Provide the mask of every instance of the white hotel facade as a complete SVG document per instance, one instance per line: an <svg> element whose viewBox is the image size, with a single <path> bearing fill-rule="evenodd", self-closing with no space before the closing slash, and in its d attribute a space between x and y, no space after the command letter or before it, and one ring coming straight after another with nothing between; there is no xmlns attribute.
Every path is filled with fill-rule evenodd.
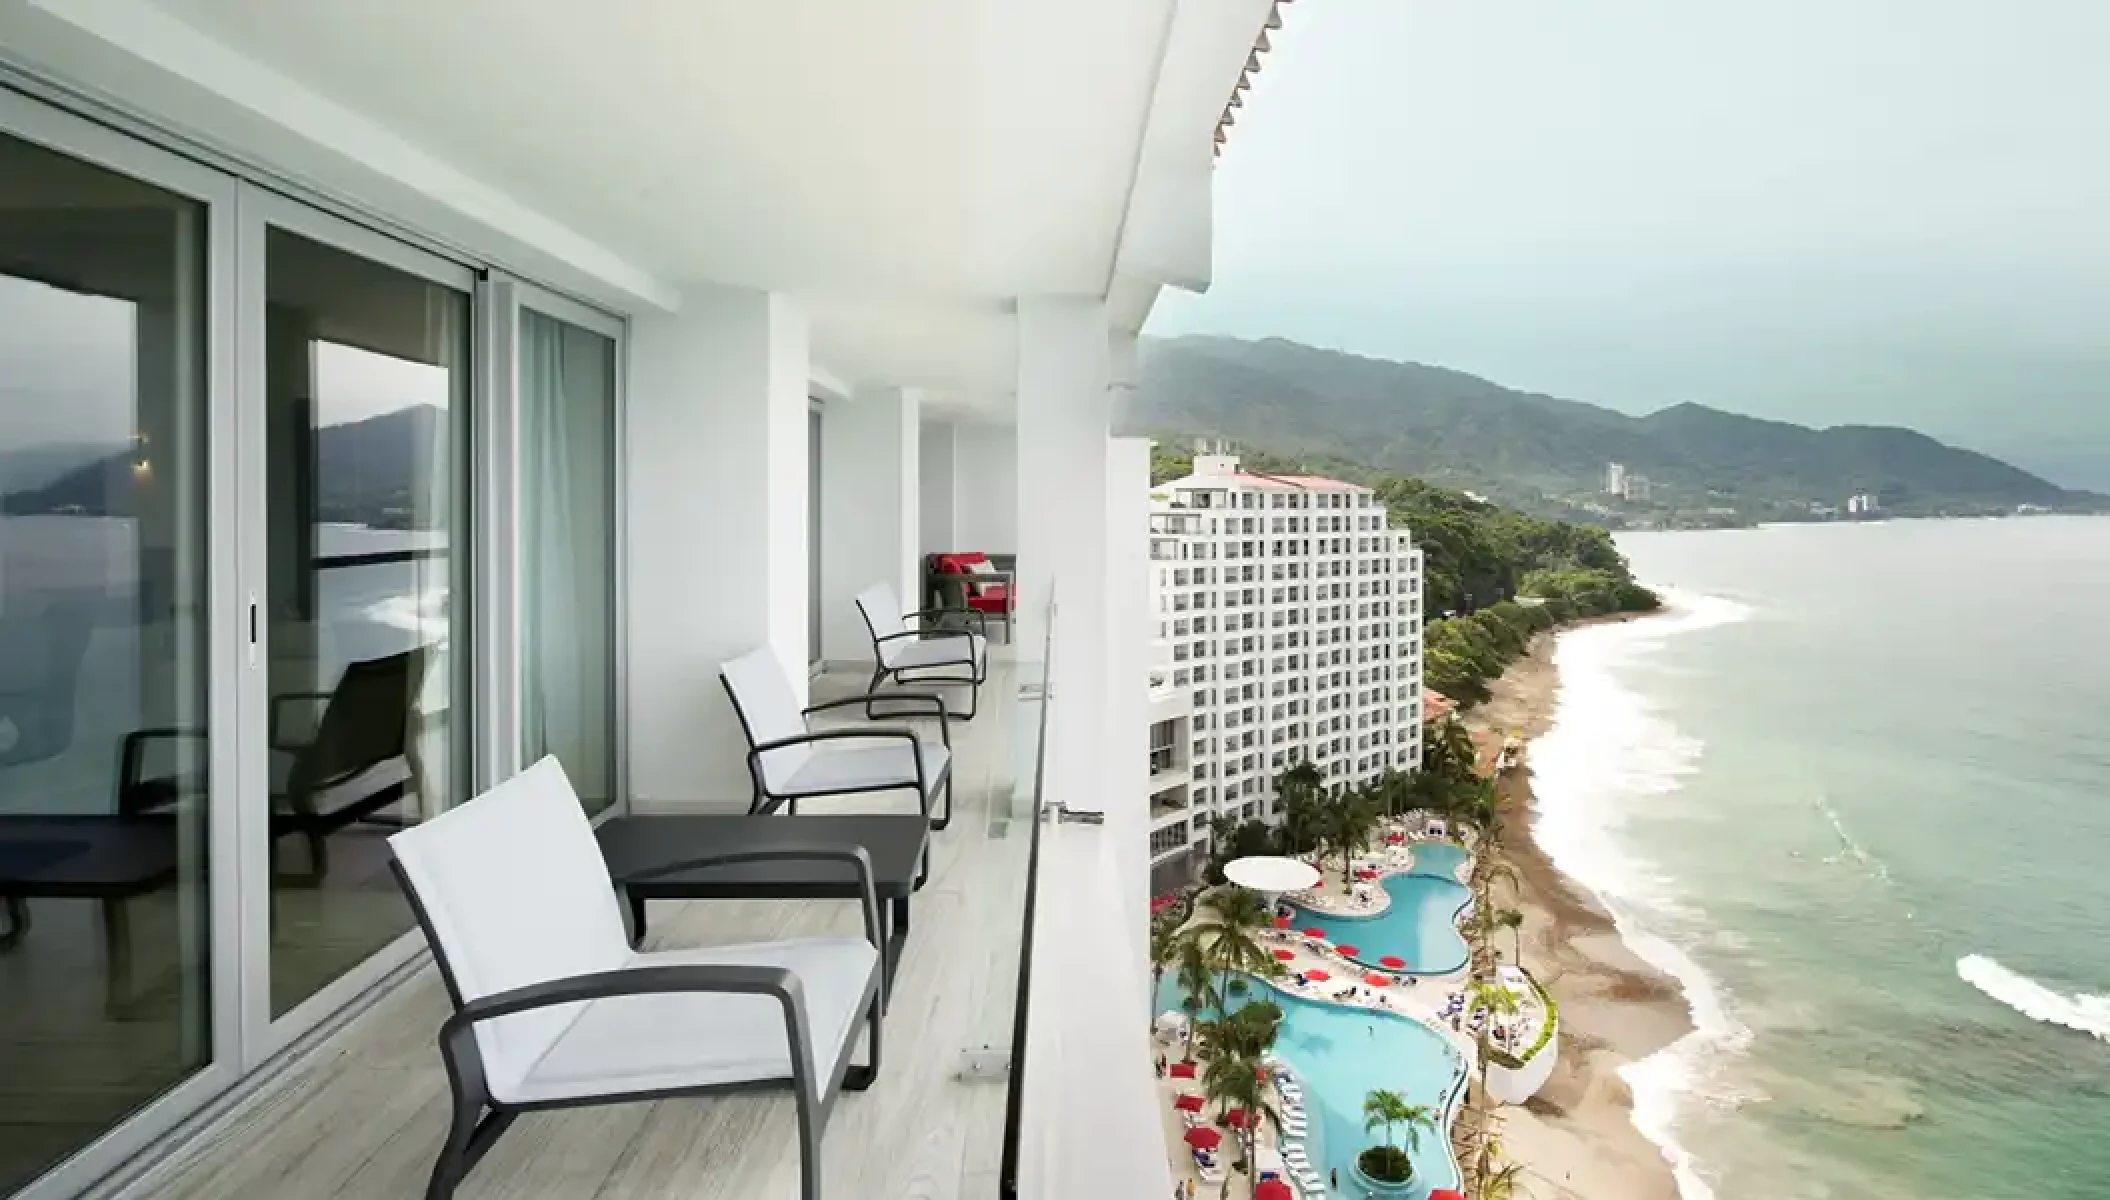
<svg viewBox="0 0 2110 1200"><path fill-rule="evenodd" d="M1235 455L1197 454L1192 475L1153 488L1151 514L1152 634L1171 689L1188 693L1186 756L1178 788L1152 795L1150 846L1155 884L1173 883L1205 857L1211 818L1273 821L1282 816L1272 780L1300 757L1317 765L1331 788L1364 785L1390 770L1412 770L1420 760L1423 556L1368 487L1318 477L1262 475L1244 471Z"/></svg>

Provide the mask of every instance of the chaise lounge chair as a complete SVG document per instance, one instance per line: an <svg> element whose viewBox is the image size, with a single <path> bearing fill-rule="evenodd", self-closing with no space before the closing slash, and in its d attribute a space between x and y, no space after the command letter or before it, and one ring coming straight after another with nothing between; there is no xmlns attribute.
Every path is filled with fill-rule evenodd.
<svg viewBox="0 0 2110 1200"><path fill-rule="evenodd" d="M452 1123L427 1185L426 1200L449 1200L460 1182L522 1112L778 1087L792 1090L798 1118L802 1200L821 1200L820 1138L839 1091L869 1088L879 1071L883 985L879 919L871 861L860 847L817 845L730 852L669 864L664 871L765 860L822 859L853 863L862 884L866 937L825 937L675 951L642 952L631 949L609 874L582 806L554 758L548 758L469 803L390 838L394 870L424 931L455 1010L439 1030L439 1047L452 1092ZM869 1026L868 1066L850 1063L861 1020Z"/></svg>
<svg viewBox="0 0 2110 1200"><path fill-rule="evenodd" d="M953 715L970 721L977 713L979 686L987 680L989 643L985 614L971 610L931 609L904 612L892 589L881 582L859 592L855 602L872 638L875 665L866 706L867 717L877 717L877 705L894 701L896 694L879 692L889 677L898 683L966 686L970 690L967 711ZM967 623L970 628L937 628L923 622L957 618Z"/></svg>
<svg viewBox="0 0 2110 1200"><path fill-rule="evenodd" d="M784 810L796 816L802 800L893 792L911 794L934 830L946 829L952 814L952 759L948 709L935 693L895 692L854 696L801 708L781 659L765 645L722 665L721 677L749 745L748 762L752 784L751 814ZM918 707L937 719L941 743L931 744L905 725L878 725L812 730L807 719L816 713L875 702ZM942 795L942 810L933 817L932 806ZM875 811L830 806L828 811Z"/></svg>

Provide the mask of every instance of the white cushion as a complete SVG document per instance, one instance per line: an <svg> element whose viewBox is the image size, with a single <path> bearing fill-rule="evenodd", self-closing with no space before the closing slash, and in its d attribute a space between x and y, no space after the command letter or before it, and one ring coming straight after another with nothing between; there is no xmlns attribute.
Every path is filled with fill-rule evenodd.
<svg viewBox="0 0 2110 1200"><path fill-rule="evenodd" d="M577 796L554 757L546 757L522 773L461 806L391 836L390 847L409 878L464 1002L539 983L622 968L632 956L623 920L604 859ZM516 1014L478 1024L475 1033L494 1095L515 1087L574 1020L576 1006Z"/></svg>
<svg viewBox="0 0 2110 1200"><path fill-rule="evenodd" d="M994 565L986 561L976 561L966 564L971 572L978 575L994 576L1000 573Z"/></svg>
<svg viewBox="0 0 2110 1200"><path fill-rule="evenodd" d="M932 676L942 676L947 673L940 668L950 667L956 676L960 668L971 666L973 675L980 676L987 651L987 640L978 634L948 635L940 637L905 639L883 645L881 651L885 664L895 672L921 670ZM911 676L900 676L905 681L913 681Z"/></svg>
<svg viewBox="0 0 2110 1200"><path fill-rule="evenodd" d="M935 791L949 764L949 751L941 744L918 742L914 747L899 739L859 739L820 743L797 769L779 773L773 766L765 764L765 777L773 795L816 795L838 793L850 788L891 781L912 787L917 777L915 755L921 753L926 790Z"/></svg>
<svg viewBox="0 0 2110 1200"><path fill-rule="evenodd" d="M576 1015L525 1075L501 1088L493 1080L492 1095L499 1102L516 1103L697 1087L791 1077L791 1060L782 1005L772 996L681 992L610 998L567 1007ZM825 1076L847 1049L849 1030L865 1013L861 1002L878 963L877 950L864 938L830 937L761 944L630 954L622 965L629 968L717 964L777 966L792 970L803 988L814 1067Z"/></svg>
<svg viewBox="0 0 2110 1200"><path fill-rule="evenodd" d="M721 671L747 729L751 746L809 733L800 702L780 657L766 644L721 665ZM814 748L801 745L766 752L761 756L765 779L787 778L801 767L814 752Z"/></svg>
<svg viewBox="0 0 2110 1200"><path fill-rule="evenodd" d="M871 635L876 640L894 634L913 631L914 627L904 614L906 610L890 587L883 582L873 584L858 593L855 601Z"/></svg>

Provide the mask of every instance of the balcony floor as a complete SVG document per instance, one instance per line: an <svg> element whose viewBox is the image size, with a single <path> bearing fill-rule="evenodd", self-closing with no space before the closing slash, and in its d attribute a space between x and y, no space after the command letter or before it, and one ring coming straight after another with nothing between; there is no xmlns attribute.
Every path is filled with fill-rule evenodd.
<svg viewBox="0 0 2110 1200"><path fill-rule="evenodd" d="M1009 1047L1030 825L1010 820L1019 726L1013 669L997 663L973 723L955 724L957 816L935 842L932 877L912 903L913 928L888 1012L882 1077L867 1093L844 1093L826 1130L823 1171L829 1196L860 1200L991 1200L996 1194L1006 1092L1002 1080L960 1081L963 1053L974 1046ZM449 1007L436 973L428 966L146 1182L128 1194L158 1200L394 1200L421 1195L447 1123L446 1085L433 1038ZM719 1197L771 1200L799 1195L795 1119L788 1092L765 1092L524 1115L461 1187L458 1200L605 1200ZM650 942L656 946L691 946L861 930L851 902L656 902ZM816 679L815 698L853 693L863 680Z"/></svg>

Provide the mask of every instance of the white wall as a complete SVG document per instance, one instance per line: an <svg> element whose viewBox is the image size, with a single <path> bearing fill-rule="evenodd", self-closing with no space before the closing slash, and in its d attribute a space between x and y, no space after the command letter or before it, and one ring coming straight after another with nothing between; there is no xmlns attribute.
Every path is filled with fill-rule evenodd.
<svg viewBox="0 0 2110 1200"><path fill-rule="evenodd" d="M890 585L905 611L922 607L919 559L920 456L921 444L918 396L903 389L860 389L847 400L827 404L822 410L821 551L821 604L822 658L829 662L871 662L871 640L853 599L857 593L876 582Z"/></svg>
<svg viewBox="0 0 2110 1200"><path fill-rule="evenodd" d="M1555 1036L1519 1070L1512 1070L1499 1064L1490 1064L1487 1076L1488 1091L1500 1102L1506 1104L1522 1104L1531 1098L1547 1083L1558 1061L1559 1034L1557 1030Z"/></svg>
<svg viewBox="0 0 2110 1200"><path fill-rule="evenodd" d="M1149 728L1151 717L1148 671L1150 577L1148 568L1149 440L1117 437L1106 442L1104 530L1106 662L1105 688L1106 730L1102 787L1107 795L1106 825L1116 832L1115 849L1129 861L1118 873L1130 914L1133 966L1147 977L1147 920L1149 893Z"/></svg>
<svg viewBox="0 0 2110 1200"><path fill-rule="evenodd" d="M1020 549L1017 494L1019 441L1016 427L962 424L957 427L954 472L954 549L992 552L1016 552Z"/></svg>
<svg viewBox="0 0 2110 1200"><path fill-rule="evenodd" d="M955 545L955 447L957 426L950 421L926 420L921 423L919 434L920 505L920 551L924 554L945 552L960 548Z"/></svg>
<svg viewBox="0 0 2110 1200"><path fill-rule="evenodd" d="M631 790L638 808L744 809L749 792L741 733L718 679L719 663L763 642L778 652L803 698L807 660L808 338L805 316L783 296L739 288L703 287L686 292L679 313L639 315L631 325L627 427L627 678Z"/></svg>

